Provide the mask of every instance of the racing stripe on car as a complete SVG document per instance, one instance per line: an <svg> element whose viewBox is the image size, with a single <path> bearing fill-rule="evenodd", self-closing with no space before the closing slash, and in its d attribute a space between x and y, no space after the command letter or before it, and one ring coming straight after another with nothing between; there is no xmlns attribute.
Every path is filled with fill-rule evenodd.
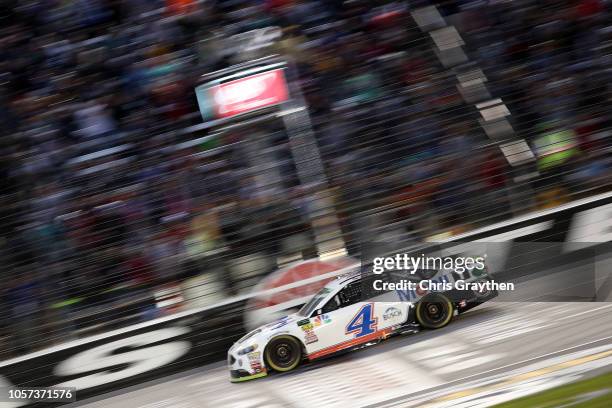
<svg viewBox="0 0 612 408"><path fill-rule="evenodd" d="M384 338L389 335L394 331L389 328L386 329L380 330L360 337L343 342L337 344L320 350L312 353L308 354L308 359L313 360L348 348L350 348L376 339Z"/></svg>

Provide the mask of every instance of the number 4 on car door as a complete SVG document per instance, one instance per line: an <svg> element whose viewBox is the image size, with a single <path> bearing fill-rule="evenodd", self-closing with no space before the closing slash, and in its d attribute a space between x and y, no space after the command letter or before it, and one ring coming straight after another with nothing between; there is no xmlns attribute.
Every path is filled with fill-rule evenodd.
<svg viewBox="0 0 612 408"><path fill-rule="evenodd" d="M361 307L355 316L354 316L346 327L345 334L354 334L355 339L375 332L377 329L378 318L374 317L374 303L368 303Z"/></svg>

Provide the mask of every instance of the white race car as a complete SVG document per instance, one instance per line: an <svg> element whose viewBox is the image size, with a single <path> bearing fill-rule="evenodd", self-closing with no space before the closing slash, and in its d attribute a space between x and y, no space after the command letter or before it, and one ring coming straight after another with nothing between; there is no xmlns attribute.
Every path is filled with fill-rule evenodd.
<svg viewBox="0 0 612 408"><path fill-rule="evenodd" d="M413 333L422 328L437 329L447 325L455 315L472 308L493 297L497 296L497 292L457 291L436 292L416 291L375 291L364 293L369 288L373 287L373 281L378 276L355 274L341 276L330 282L315 295L296 313L282 318L250 332L237 341L228 352L228 360L231 382L238 382L266 376L270 371L285 372L294 369L303 361L310 361L342 351L369 346L396 334ZM466 281L486 281L490 279L486 270L472 272ZM452 281L458 277L436 271L429 280Z"/></svg>

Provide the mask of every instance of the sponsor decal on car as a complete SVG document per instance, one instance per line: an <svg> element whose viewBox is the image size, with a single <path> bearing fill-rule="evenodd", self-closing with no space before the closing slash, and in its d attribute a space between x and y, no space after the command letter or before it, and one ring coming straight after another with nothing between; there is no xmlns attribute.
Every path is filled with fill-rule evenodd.
<svg viewBox="0 0 612 408"><path fill-rule="evenodd" d="M261 358L261 353L260 351L256 351L247 354L247 359L248 357L250 368L256 372L254 373L258 373L262 371Z"/></svg>
<svg viewBox="0 0 612 408"><path fill-rule="evenodd" d="M318 342L318 338L314 332L313 330L309 330L305 331L305 343L308 344Z"/></svg>
<svg viewBox="0 0 612 408"><path fill-rule="evenodd" d="M300 325L299 326L303 332L304 330L305 338L305 343L308 344L314 343L318 341L318 337L316 335L313 330L314 328L314 324L309 321L311 320L307 319L299 322L297 323L304 323Z"/></svg>
<svg viewBox="0 0 612 408"><path fill-rule="evenodd" d="M386 320L392 319L392 318L401 316L401 310L397 309L399 308L392 307L388 307L390 308L387 308L383 315L383 319Z"/></svg>
<svg viewBox="0 0 612 408"><path fill-rule="evenodd" d="M301 329L306 332L307 331L311 331L314 327L315 326L311 323L309 322L300 326Z"/></svg>
<svg viewBox="0 0 612 408"><path fill-rule="evenodd" d="M331 323L331 319L328 314L324 314L320 316L316 316L314 319L314 326L317 327L322 325L325 324Z"/></svg>
<svg viewBox="0 0 612 408"><path fill-rule="evenodd" d="M261 355L259 351L255 351L257 352L252 352L247 354L248 359L251 361L260 361Z"/></svg>

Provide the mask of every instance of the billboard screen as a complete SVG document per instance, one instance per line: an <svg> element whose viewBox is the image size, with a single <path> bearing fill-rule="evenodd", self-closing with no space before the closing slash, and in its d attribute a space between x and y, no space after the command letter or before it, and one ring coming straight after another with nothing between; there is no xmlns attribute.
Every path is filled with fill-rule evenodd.
<svg viewBox="0 0 612 408"><path fill-rule="evenodd" d="M200 109L204 120L224 119L267 107L277 105L290 99L283 69L279 68L247 76L226 82L209 83L196 87L196 93Z"/></svg>

